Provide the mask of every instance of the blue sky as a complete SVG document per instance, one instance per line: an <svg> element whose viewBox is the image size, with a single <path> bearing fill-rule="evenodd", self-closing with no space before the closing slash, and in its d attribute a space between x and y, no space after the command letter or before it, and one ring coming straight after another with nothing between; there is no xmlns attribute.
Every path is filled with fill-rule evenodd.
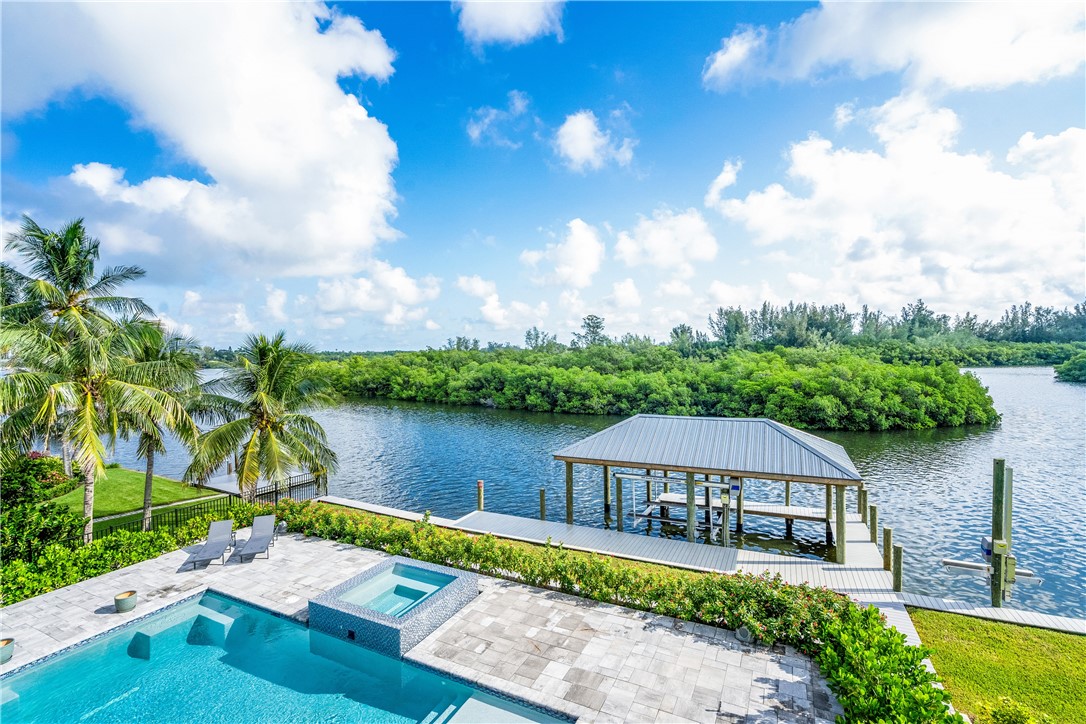
<svg viewBox="0 0 1086 724"><path fill-rule="evenodd" d="M1031 5L968 3L883 4L570 2L450 3L3 4L3 97L2 216L6 234L25 212L47 227L81 215L103 245L104 263L140 263L149 273L135 289L173 326L216 346L236 345L247 332L281 329L327 350L437 347L456 334L516 343L533 324L567 339L586 313L606 317L608 332L665 336L676 323L700 327L715 307L801 300L877 307L890 312L921 296L940 312L996 316L1013 302L1070 306L1085 295L1084 209L1086 152L1082 3Z"/></svg>

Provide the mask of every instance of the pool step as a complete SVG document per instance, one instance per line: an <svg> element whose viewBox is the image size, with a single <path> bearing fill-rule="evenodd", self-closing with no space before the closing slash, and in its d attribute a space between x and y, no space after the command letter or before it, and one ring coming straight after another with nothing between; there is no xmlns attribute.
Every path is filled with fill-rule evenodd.
<svg viewBox="0 0 1086 724"><path fill-rule="evenodd" d="M426 717L419 724L443 724L451 719L463 704L470 697L463 693L447 692Z"/></svg>
<svg viewBox="0 0 1086 724"><path fill-rule="evenodd" d="M150 660L152 655L152 642L156 636L179 625L184 625L191 622L186 641L191 645L206 645L223 646L234 621L234 617L206 606L203 601L193 609L186 607L179 608L174 615L157 616L140 626L127 647L129 657Z"/></svg>

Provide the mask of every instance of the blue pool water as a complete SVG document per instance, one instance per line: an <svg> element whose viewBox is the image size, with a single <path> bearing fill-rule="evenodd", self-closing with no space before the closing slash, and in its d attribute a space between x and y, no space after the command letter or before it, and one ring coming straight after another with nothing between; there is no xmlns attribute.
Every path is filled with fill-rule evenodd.
<svg viewBox="0 0 1086 724"><path fill-rule="evenodd" d="M408 664L309 630L300 624L209 592L200 597L153 615L47 661L0 680L4 703L0 715L4 724L23 722L349 722L553 722L546 714L498 698Z"/></svg>
<svg viewBox="0 0 1086 724"><path fill-rule="evenodd" d="M390 569L340 595L341 600L392 616L401 617L428 597L454 580L453 576L398 563Z"/></svg>

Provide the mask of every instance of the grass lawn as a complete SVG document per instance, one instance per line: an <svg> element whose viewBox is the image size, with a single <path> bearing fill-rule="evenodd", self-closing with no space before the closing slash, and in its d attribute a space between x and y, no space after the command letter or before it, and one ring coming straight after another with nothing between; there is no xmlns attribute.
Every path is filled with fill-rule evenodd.
<svg viewBox="0 0 1086 724"><path fill-rule="evenodd" d="M1003 695L1052 718L1053 722L1086 723L1086 636L1082 636L980 619L954 614L909 608L910 615L925 645L933 651L931 659L952 698L954 706L972 716L980 703L994 703Z"/></svg>
<svg viewBox="0 0 1086 724"><path fill-rule="evenodd" d="M107 477L95 484L95 518L142 509L144 491L145 473L121 468L106 469ZM153 490L153 505L170 503L210 495L218 491L188 485L171 479L155 476ZM83 487L74 490L52 501L63 505L80 514L83 512Z"/></svg>

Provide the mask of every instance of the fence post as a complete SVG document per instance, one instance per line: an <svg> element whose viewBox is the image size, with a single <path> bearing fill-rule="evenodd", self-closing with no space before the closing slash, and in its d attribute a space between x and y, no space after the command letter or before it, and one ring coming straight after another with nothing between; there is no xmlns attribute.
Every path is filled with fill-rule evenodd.
<svg viewBox="0 0 1086 724"><path fill-rule="evenodd" d="M892 563L893 589L896 592L902 592L902 576L903 554L903 546L899 544L894 544L893 549L893 565Z"/></svg>

